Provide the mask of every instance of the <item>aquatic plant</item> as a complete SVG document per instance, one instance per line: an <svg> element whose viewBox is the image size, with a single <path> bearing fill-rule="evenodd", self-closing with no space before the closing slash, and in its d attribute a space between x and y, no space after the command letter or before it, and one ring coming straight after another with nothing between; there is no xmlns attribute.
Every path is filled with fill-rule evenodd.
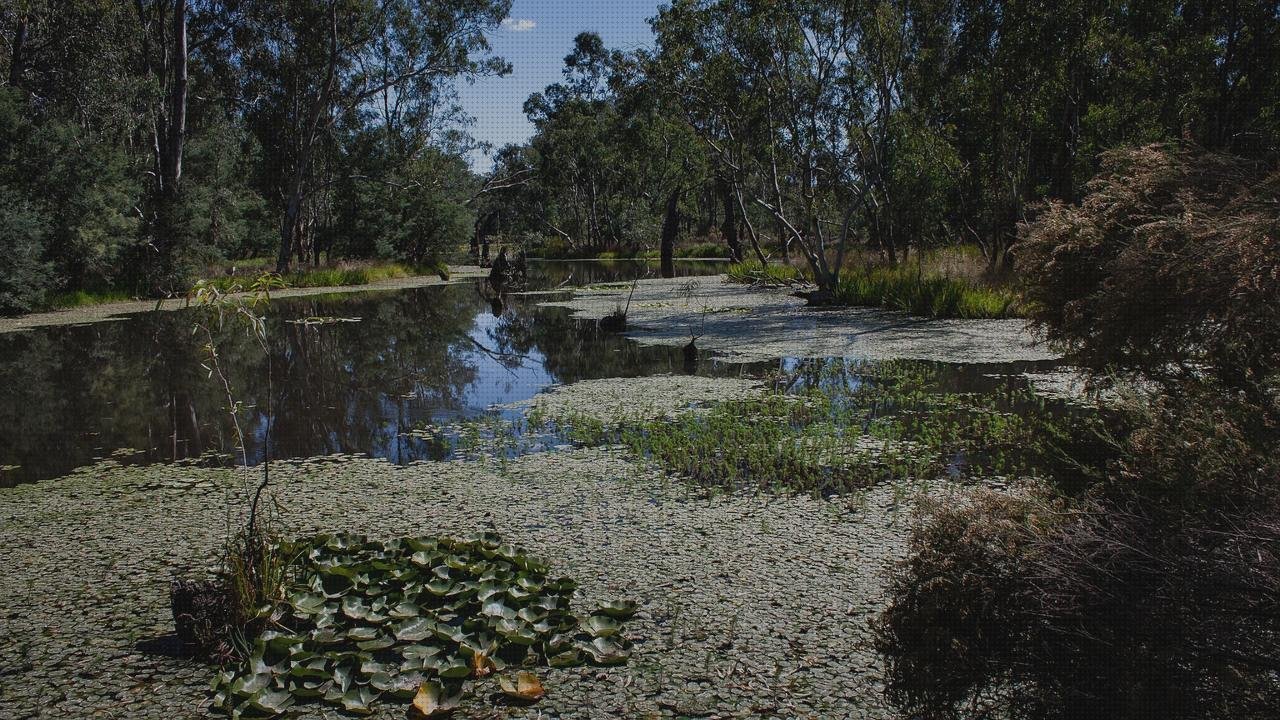
<svg viewBox="0 0 1280 720"><path fill-rule="evenodd" d="M410 702L425 716L445 715L460 703L470 685L495 674L503 691L516 700L535 701L544 693L540 680L528 670L536 666L615 665L627 662L630 652L622 623L636 612L636 603L612 599L586 615L575 614L570 604L578 585L572 579L551 577L548 564L491 533L467 539L416 537L377 541L350 534L320 535L281 545L283 554L296 558L283 600L260 611L271 627L254 640L251 652L240 665L220 672L214 682L213 705L234 717L279 715L298 703L327 703L357 714L369 714L381 699ZM502 674L509 669L522 669L514 680Z"/></svg>
<svg viewBox="0 0 1280 720"><path fill-rule="evenodd" d="M553 417L539 413L541 428L582 446L621 444L641 459L703 487L736 490L770 490L824 494L847 493L881 482L949 476L956 478L1038 474L1054 459L1053 444L1087 431L1088 415L1067 413L1024 390L1007 389L981 393L953 393L942 386L936 365L916 362L887 362L862 366L848 376L833 368L806 379L801 387L786 379L778 384L791 390L769 392L760 397L719 403L703 411L685 413L677 417L608 424L586 413L566 413Z"/></svg>
<svg viewBox="0 0 1280 720"><path fill-rule="evenodd" d="M837 305L882 307L930 318L991 319L1013 317L1019 315L1017 296L1011 289L978 283L970 280L934 274L922 274L918 268L906 264L893 267L862 267L846 269L830 296L829 304Z"/></svg>
<svg viewBox="0 0 1280 720"><path fill-rule="evenodd" d="M736 282L749 283L756 283L768 285L785 285L803 281L804 277L800 270L791 265L783 264L762 265L757 259L738 263L731 263L726 270L729 279Z"/></svg>

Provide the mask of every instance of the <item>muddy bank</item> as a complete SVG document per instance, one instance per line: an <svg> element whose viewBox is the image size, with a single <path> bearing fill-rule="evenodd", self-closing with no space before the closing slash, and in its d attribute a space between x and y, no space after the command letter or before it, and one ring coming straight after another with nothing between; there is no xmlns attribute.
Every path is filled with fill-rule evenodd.
<svg viewBox="0 0 1280 720"><path fill-rule="evenodd" d="M629 302L627 336L643 344L684 345L694 338L698 347L715 351L730 361L751 362L781 357L844 357L868 360L911 359L959 363L1000 363L1056 359L1060 356L1041 343L1020 320L929 320L876 308L815 309L783 289L759 288L725 281L724 276L639 281ZM578 289L570 300L542 303L571 309L576 317L595 321L628 305L629 285L614 284L606 287Z"/></svg>
<svg viewBox="0 0 1280 720"><path fill-rule="evenodd" d="M165 300L143 300L112 302L0 319L0 333L16 332L40 327L126 320L129 315L159 310L172 311L189 307L186 298ZM488 271L475 266L453 266L449 280L443 280L434 274L383 280L363 285L293 288L271 291L272 298L282 298L375 291L393 291L468 281L477 277L486 277Z"/></svg>

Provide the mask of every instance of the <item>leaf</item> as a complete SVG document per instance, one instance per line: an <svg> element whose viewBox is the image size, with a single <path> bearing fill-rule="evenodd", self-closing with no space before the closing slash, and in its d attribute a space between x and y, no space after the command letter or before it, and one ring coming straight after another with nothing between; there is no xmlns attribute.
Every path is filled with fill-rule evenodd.
<svg viewBox="0 0 1280 720"><path fill-rule="evenodd" d="M423 717L428 718L448 716L457 708L460 699L459 695L447 696L442 685L438 682L430 681L421 684L411 706Z"/></svg>
<svg viewBox="0 0 1280 720"><path fill-rule="evenodd" d="M379 692L368 686L356 686L349 689L342 697L340 702L346 711L357 714L368 715L373 713L372 703L380 696Z"/></svg>
<svg viewBox="0 0 1280 720"><path fill-rule="evenodd" d="M498 677L499 684L504 694L518 701L529 703L536 702L545 695L545 691L538 677L530 671L519 671L514 682L507 676Z"/></svg>
<svg viewBox="0 0 1280 720"><path fill-rule="evenodd" d="M417 642L433 636L437 623L427 618L420 617L392 626L392 631L398 641L405 642Z"/></svg>
<svg viewBox="0 0 1280 720"><path fill-rule="evenodd" d="M438 670L439 677L457 679L469 677L472 673L472 669L471 665L461 658L456 656L448 659Z"/></svg>
<svg viewBox="0 0 1280 720"><path fill-rule="evenodd" d="M621 645L611 638L603 637L596 637L591 643L585 646L585 650L590 654L594 662L601 665L618 665L626 662L630 653Z"/></svg>
<svg viewBox="0 0 1280 720"><path fill-rule="evenodd" d="M295 703L295 699L289 691L262 690L248 700L249 707L261 713L265 713L273 716L281 714Z"/></svg>
<svg viewBox="0 0 1280 720"><path fill-rule="evenodd" d="M294 609L299 613L305 615L315 615L323 612L325 608L327 598L322 593L298 592L290 595L290 601Z"/></svg>
<svg viewBox="0 0 1280 720"><path fill-rule="evenodd" d="M476 678L482 678L487 676L497 669L493 660L487 653L477 652L472 655L471 660L472 676Z"/></svg>
<svg viewBox="0 0 1280 720"><path fill-rule="evenodd" d="M584 629L594 637L600 638L605 637L611 637L617 634L621 629L620 623L612 618L600 615L593 615L588 618L584 624Z"/></svg>
<svg viewBox="0 0 1280 720"><path fill-rule="evenodd" d="M629 600L610 600L601 604L596 613L619 619L624 619L633 616L637 609L637 603Z"/></svg>

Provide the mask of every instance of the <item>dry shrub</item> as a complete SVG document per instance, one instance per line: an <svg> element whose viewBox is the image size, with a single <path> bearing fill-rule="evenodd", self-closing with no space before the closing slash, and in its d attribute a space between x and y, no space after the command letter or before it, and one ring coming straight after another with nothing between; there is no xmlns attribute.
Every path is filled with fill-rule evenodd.
<svg viewBox="0 0 1280 720"><path fill-rule="evenodd" d="M1033 496L1022 497L986 490L973 490L964 500L923 504L912 535L909 556L892 577L890 587L892 602L877 622L877 648L886 660L886 693L894 703L918 718L974 717L1028 703L1016 689L1026 685L1028 649L1034 606L1027 551L1042 525L1053 524L1055 515L1044 500Z"/></svg>
<svg viewBox="0 0 1280 720"><path fill-rule="evenodd" d="M892 575L892 600L878 629L878 647L886 659L889 697L914 716L924 718L1274 718L1280 703L1280 411L1275 382L1280 363L1279 175L1245 162L1177 144L1111 152L1082 207L1051 206L1034 226L1023 228L1023 259L1034 320L1090 369L1122 368L1159 383L1154 394L1133 400L1118 456L1067 497L1063 476L1055 489L1020 497L981 492L962 506L935 509L914 532L910 556Z"/></svg>
<svg viewBox="0 0 1280 720"><path fill-rule="evenodd" d="M1140 370L1158 380L1182 375L1195 364L1208 363L1222 380L1237 386L1259 383L1268 368L1280 367L1280 172L1250 161L1208 152L1188 144L1160 144L1103 153L1101 174L1088 184L1088 195L1078 207L1053 202L1032 224L1022 226L1018 254L1032 320L1074 356L1073 360L1092 369Z"/></svg>

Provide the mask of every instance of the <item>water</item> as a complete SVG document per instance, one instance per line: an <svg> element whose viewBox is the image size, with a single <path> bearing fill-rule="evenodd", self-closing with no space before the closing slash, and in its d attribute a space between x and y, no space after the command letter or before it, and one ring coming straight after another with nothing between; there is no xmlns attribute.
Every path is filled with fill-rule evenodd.
<svg viewBox="0 0 1280 720"><path fill-rule="evenodd" d="M265 353L242 328L229 327L215 335L223 369L240 410L247 460L257 462L264 456L269 400L275 420L270 432L274 458L303 457L336 453L364 453L402 463L440 457L440 443L407 434L426 424L442 425L491 412L492 407L527 399L553 384L588 379L685 372L681 348L644 347L570 317L565 309L535 307L547 296L511 296L501 310L482 297L473 282L392 292L373 292L274 300L268 314L269 353ZM53 478L110 454L130 463L180 461L240 452L218 375L209 376L203 338L193 333L196 311L142 313L124 321L0 334L0 486ZM530 268L531 290L619 281L657 273L653 265L640 262L533 262ZM703 353L696 370L703 375L754 375L819 366L794 359L751 365L721 363ZM991 366L957 366L947 369L948 384L969 392L1013 381L991 377ZM724 267L718 263L678 262L680 274L714 274ZM309 324L290 321L325 317L360 321Z"/></svg>

